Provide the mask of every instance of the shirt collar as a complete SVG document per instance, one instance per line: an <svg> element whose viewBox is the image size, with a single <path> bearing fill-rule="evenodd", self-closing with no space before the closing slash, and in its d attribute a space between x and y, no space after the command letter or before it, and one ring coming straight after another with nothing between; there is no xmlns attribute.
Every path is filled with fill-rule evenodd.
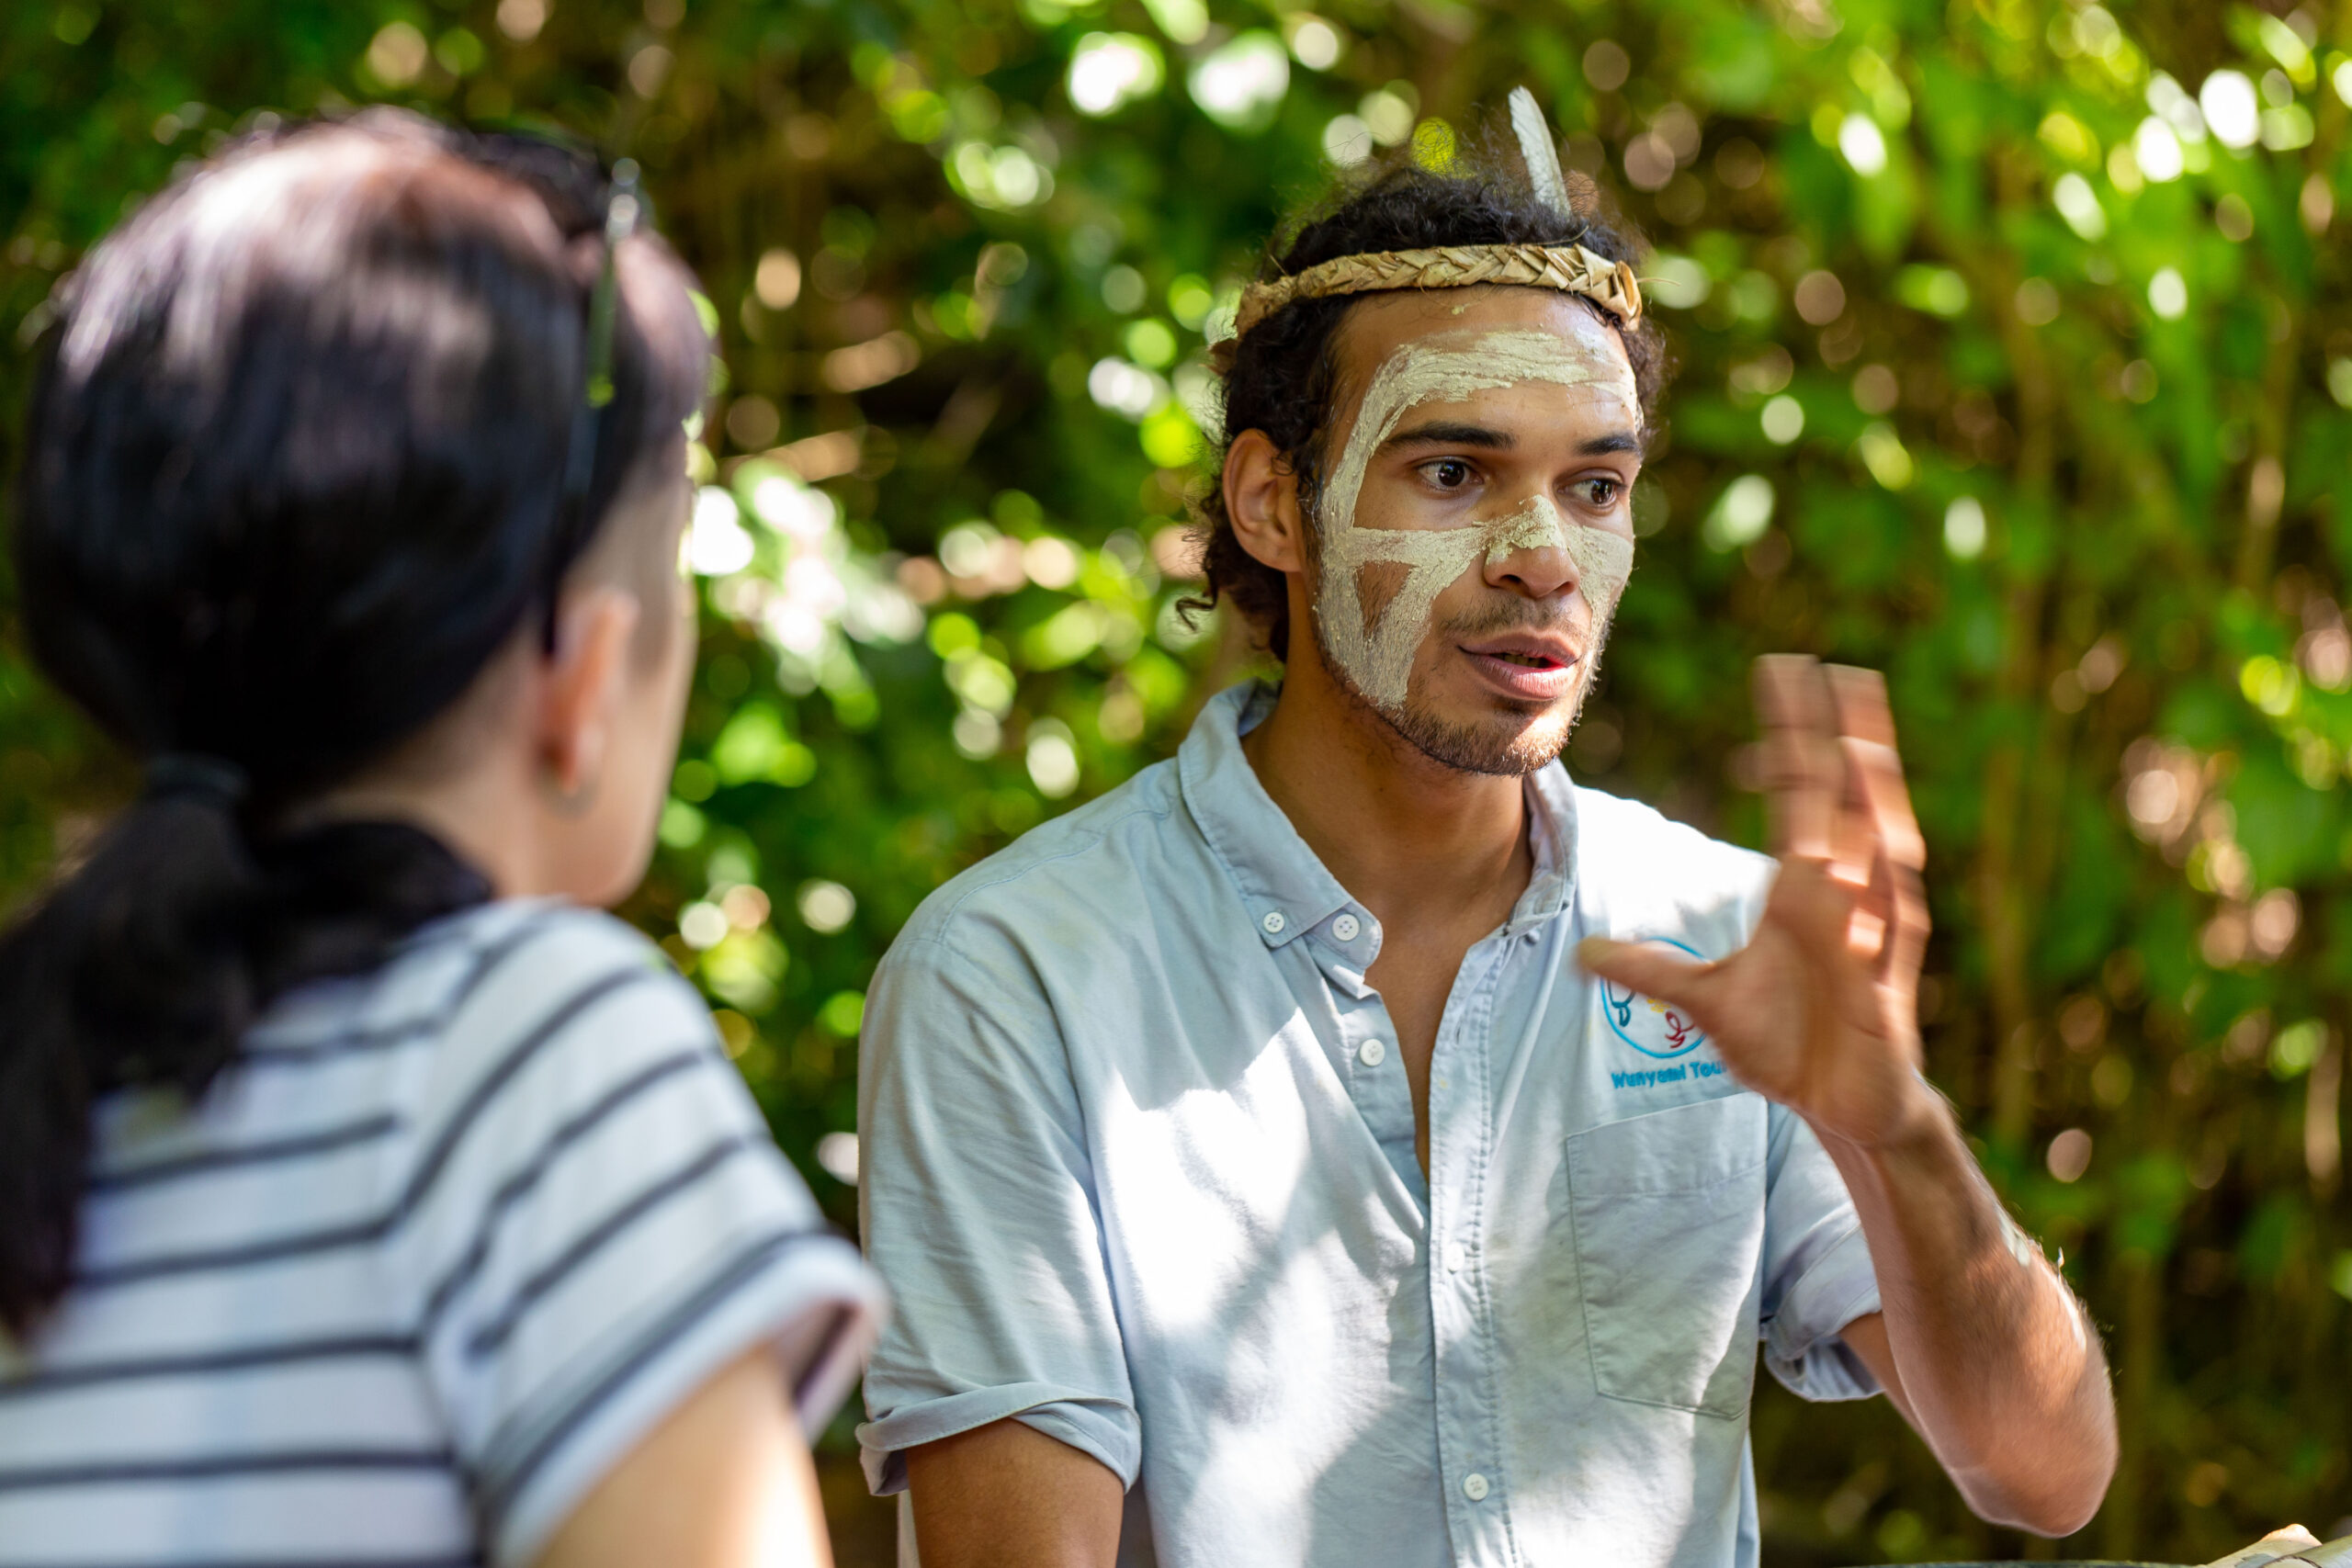
<svg viewBox="0 0 2352 1568"><path fill-rule="evenodd" d="M1302 839L1284 812L1268 795L1242 749L1240 739L1271 713L1277 692L1265 682L1250 680L1221 692L1204 705L1178 753L1179 775L1186 805L1206 842L1235 884L1265 945L1280 948L1340 912L1359 908ZM1526 785L1534 866L1528 887L1516 905L1505 931L1512 934L1556 917L1569 907L1574 891L1575 788L1556 761L1529 777Z"/></svg>
<svg viewBox="0 0 2352 1568"><path fill-rule="evenodd" d="M1283 946L1353 902L1298 834L1289 818L1266 793L1241 747L1241 738L1271 713L1277 691L1262 682L1248 681L1221 692L1204 705L1179 751L1179 773L1186 805L1212 851L1234 882L1263 942L1270 947Z"/></svg>
<svg viewBox="0 0 2352 1568"><path fill-rule="evenodd" d="M1507 929L1514 933L1555 918L1568 908L1573 901L1576 879L1577 790L1556 759L1527 778L1525 786L1533 867L1529 886L1515 907Z"/></svg>

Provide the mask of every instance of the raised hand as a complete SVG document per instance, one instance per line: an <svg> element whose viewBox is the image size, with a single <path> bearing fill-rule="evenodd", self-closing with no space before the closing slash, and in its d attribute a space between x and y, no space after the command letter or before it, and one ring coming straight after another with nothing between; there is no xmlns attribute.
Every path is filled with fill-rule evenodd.
<svg viewBox="0 0 2352 1568"><path fill-rule="evenodd" d="M1814 1129L1852 1198L1871 1257L1883 1307L1845 1325L1840 1333L1924 1437L1980 1515L2051 1536L2079 1529L2096 1508L2116 1461L2116 1430L2102 1348L2062 1280L2017 1234L1973 1160L1949 1110L1920 1077L1915 988L1928 926L1918 880L1924 850L1908 804L1883 684L1875 673L1776 657L1758 661L1757 689L1778 875L1750 943L1720 962L1694 964L1655 946L1588 940L1578 955L1591 971L1683 1010L1713 1037L1728 1069L1747 1086L1793 1109Z"/></svg>
<svg viewBox="0 0 2352 1568"><path fill-rule="evenodd" d="M1932 1100L1917 1075L1917 981L1929 924L1918 879L1925 853L1905 788L1883 681L1875 671L1820 664L1808 657L1773 656L1757 661L1756 691L1773 842L1781 867L1749 945L1714 963L1694 964L1662 947L1589 939L1578 954L1589 971L1683 1010L1714 1041L1726 1066L1744 1084L1799 1111L1822 1135L1873 1146L1916 1129Z"/></svg>

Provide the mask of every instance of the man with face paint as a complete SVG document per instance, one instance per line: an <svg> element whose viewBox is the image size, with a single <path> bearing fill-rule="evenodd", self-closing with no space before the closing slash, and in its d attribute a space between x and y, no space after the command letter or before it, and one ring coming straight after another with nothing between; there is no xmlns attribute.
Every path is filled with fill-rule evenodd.
<svg viewBox="0 0 2352 1568"><path fill-rule="evenodd" d="M954 880L916 913L877 976L866 1012L860 1102L865 1238L898 1303L867 1379L869 1479L901 1498L901 1562L965 1565L1756 1564L1760 1541L1746 1425L1757 1362L1809 1399L1889 1394L1981 1515L2051 1536L2078 1529L2098 1506L2115 1459L2113 1416L2098 1340L2054 1270L2007 1219L1918 1066L1919 846L1876 678L1787 659L1759 671L1778 863L1571 783L1558 762L1635 560L1629 510L1662 357L1622 239L1573 200L1532 102L1513 104L1526 177L1386 170L1303 228L1244 302L1224 364L1229 443L1205 540L1209 583L1284 661L1280 688L1245 684L1210 702L1177 756Z"/></svg>

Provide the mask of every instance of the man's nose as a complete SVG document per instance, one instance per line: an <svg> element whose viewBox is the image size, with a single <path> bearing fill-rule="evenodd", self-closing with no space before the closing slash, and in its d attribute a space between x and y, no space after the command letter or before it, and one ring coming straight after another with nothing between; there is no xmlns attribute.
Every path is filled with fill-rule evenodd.
<svg viewBox="0 0 2352 1568"><path fill-rule="evenodd" d="M1510 590L1539 601L1564 594L1579 586L1579 572L1566 546L1565 523L1548 496L1538 493L1525 499L1498 529L1485 558L1484 578L1490 586Z"/></svg>

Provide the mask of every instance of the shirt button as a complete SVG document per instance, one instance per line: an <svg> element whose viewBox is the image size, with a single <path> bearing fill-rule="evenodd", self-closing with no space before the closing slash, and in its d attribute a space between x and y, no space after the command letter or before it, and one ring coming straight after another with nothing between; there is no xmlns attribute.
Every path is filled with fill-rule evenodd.
<svg viewBox="0 0 2352 1568"><path fill-rule="evenodd" d="M1352 914L1342 913L1334 920L1332 928L1334 936L1340 942L1352 942L1360 933L1361 924Z"/></svg>
<svg viewBox="0 0 2352 1568"><path fill-rule="evenodd" d="M1444 1266L1449 1272L1457 1272L1463 1269L1466 1261L1466 1252L1462 1244L1455 1242L1447 1244L1443 1255Z"/></svg>
<svg viewBox="0 0 2352 1568"><path fill-rule="evenodd" d="M1377 1067L1385 1060L1385 1047L1381 1040L1375 1038L1367 1041L1361 1046L1357 1055L1360 1061L1365 1067Z"/></svg>
<svg viewBox="0 0 2352 1568"><path fill-rule="evenodd" d="M1284 915L1279 909L1266 912L1261 920L1261 927L1269 934L1279 934L1285 929L1286 921Z"/></svg>
<svg viewBox="0 0 2352 1568"><path fill-rule="evenodd" d="M1489 1494L1489 1482L1481 1472L1472 1472L1464 1479L1463 1487L1464 1494L1472 1502L1482 1502Z"/></svg>

